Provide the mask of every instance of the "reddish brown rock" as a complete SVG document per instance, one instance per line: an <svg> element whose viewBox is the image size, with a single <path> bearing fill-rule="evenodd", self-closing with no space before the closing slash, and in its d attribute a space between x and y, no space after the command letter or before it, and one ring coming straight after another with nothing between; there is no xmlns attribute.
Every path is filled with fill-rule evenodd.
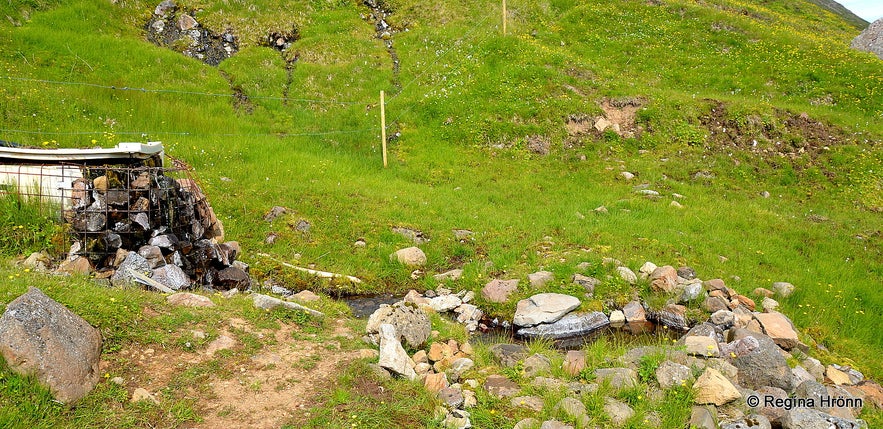
<svg viewBox="0 0 883 429"><path fill-rule="evenodd" d="M448 387L449 385L446 374L444 373L437 373L433 374L428 374L424 380L424 386L429 392L433 393L437 393L443 389Z"/></svg>
<svg viewBox="0 0 883 429"><path fill-rule="evenodd" d="M517 279L511 280L503 280L495 279L485 285L481 292L484 299L491 302L500 303L504 303L508 301L513 292L517 291L518 281Z"/></svg>
<svg viewBox="0 0 883 429"><path fill-rule="evenodd" d="M790 350L799 345L798 335L791 322L784 314L774 312L772 313L758 313L754 315L755 319L759 322L766 335L773 339L778 346L786 350Z"/></svg>
<svg viewBox="0 0 883 429"><path fill-rule="evenodd" d="M756 306L755 302L751 299L745 296L741 295L735 295L735 300L737 300L739 304L743 305L751 311L755 310Z"/></svg>
<svg viewBox="0 0 883 429"><path fill-rule="evenodd" d="M91 264L87 258L80 256L76 256L65 260L59 265L58 271L69 274L85 275L89 274L92 270Z"/></svg>
<svg viewBox="0 0 883 429"><path fill-rule="evenodd" d="M863 392L866 400L875 406L879 409L883 410L883 387L876 383L871 381L864 381L855 387Z"/></svg>
<svg viewBox="0 0 883 429"><path fill-rule="evenodd" d="M578 376L586 367L586 352L581 350L572 350L567 352L563 365L564 372L571 376Z"/></svg>
<svg viewBox="0 0 883 429"><path fill-rule="evenodd" d="M191 307L212 307L216 305L207 297L191 293L180 292L170 295L166 298L167 302L172 305Z"/></svg>
<svg viewBox="0 0 883 429"><path fill-rule="evenodd" d="M760 287L754 289L753 294L759 296L767 298L771 298L774 296L774 292L768 289Z"/></svg>
<svg viewBox="0 0 883 429"><path fill-rule="evenodd" d="M711 292L715 291L720 290L726 291L726 285L722 279L711 279L703 282L703 286L707 291Z"/></svg>
<svg viewBox="0 0 883 429"><path fill-rule="evenodd" d="M677 285L677 271L671 266L657 267L650 275L651 289L655 292L663 292L667 293L673 291Z"/></svg>

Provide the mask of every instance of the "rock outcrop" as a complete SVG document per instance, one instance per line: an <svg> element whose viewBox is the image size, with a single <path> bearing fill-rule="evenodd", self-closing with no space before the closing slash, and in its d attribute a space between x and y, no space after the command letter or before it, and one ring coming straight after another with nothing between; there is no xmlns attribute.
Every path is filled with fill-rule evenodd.
<svg viewBox="0 0 883 429"><path fill-rule="evenodd" d="M851 44L851 48L863 51L870 52L874 54L883 61L883 17L874 22L854 39Z"/></svg>

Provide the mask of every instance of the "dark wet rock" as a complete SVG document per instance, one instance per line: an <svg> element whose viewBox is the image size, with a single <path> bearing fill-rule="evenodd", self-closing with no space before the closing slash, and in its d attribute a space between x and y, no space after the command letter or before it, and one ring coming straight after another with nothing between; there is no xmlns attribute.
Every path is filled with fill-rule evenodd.
<svg viewBox="0 0 883 429"><path fill-rule="evenodd" d="M689 329L686 317L686 307L674 304L668 304L658 311L651 313L651 319L669 328L677 330L686 331Z"/></svg>
<svg viewBox="0 0 883 429"><path fill-rule="evenodd" d="M161 4L154 10L154 14L145 25L148 40L159 46L163 46L181 53L186 56L197 59L207 64L217 66L220 62L236 53L239 48L235 36L229 33L219 34L200 25L194 13L186 13L173 5Z"/></svg>
<svg viewBox="0 0 883 429"><path fill-rule="evenodd" d="M236 267L231 266L219 271L213 283L218 288L224 290L230 289L247 290L251 284L251 280L248 274Z"/></svg>
<svg viewBox="0 0 883 429"><path fill-rule="evenodd" d="M517 330L516 334L522 337L531 338L560 339L588 334L609 325L609 320L606 315L600 312L593 312L591 313L578 314L572 313L567 315L555 322L550 324L543 324Z"/></svg>
<svg viewBox="0 0 883 429"><path fill-rule="evenodd" d="M735 341L726 345L722 354L727 355L731 353L736 354L731 363L738 369L738 379L741 386L753 389L757 389L766 386L778 387L786 391L792 390L792 372L786 360L773 340L763 334L759 334L742 329L738 329L735 333Z"/></svg>
<svg viewBox="0 0 883 429"><path fill-rule="evenodd" d="M692 280L696 278L697 274L693 268L686 266L677 268L677 276L684 279L688 280Z"/></svg>

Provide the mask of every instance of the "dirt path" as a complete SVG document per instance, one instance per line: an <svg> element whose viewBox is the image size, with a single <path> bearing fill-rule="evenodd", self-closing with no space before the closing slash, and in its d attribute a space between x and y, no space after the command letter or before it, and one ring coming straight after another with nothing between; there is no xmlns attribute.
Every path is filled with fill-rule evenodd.
<svg viewBox="0 0 883 429"><path fill-rule="evenodd" d="M338 368L357 358L357 352L343 351L336 337L352 338L353 334L342 319L332 321L333 333L324 337L303 333L297 325L283 323L278 330L256 330L243 319L229 319L220 330L218 338L202 350L191 352L176 350L132 349L120 351L120 360L134 366L126 372L133 375L125 383L130 393L140 386L158 397L157 393L183 386L184 392L173 391L173 396L195 400L194 408L202 421L184 427L208 429L253 428L278 428L287 422L306 420L316 394L335 379ZM254 354L242 353L247 342L256 339L263 345ZM191 381L181 381L187 377L193 377Z"/></svg>

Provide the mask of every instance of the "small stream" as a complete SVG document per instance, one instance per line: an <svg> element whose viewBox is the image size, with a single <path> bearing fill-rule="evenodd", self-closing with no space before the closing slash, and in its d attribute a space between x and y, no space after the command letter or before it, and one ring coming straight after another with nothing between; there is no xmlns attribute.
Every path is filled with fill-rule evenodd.
<svg viewBox="0 0 883 429"><path fill-rule="evenodd" d="M624 344L630 346L637 346L651 344L658 344L660 339L677 340L683 333L649 321L648 322L626 323L606 326L589 334L560 339L553 341L554 347L563 350L576 350L603 337L617 344ZM477 343L486 344L511 343L524 343L531 340L517 336L514 329L510 326L505 327L487 319L483 324L489 327L485 330L480 329L470 334L470 338ZM354 317L362 319L367 318L383 304L392 304L403 299L390 293L374 295L345 297L341 299L351 308Z"/></svg>
<svg viewBox="0 0 883 429"><path fill-rule="evenodd" d="M392 304L401 300L402 300L402 297L398 297L391 294L380 294L376 295L356 296L342 298L343 301L349 306L352 311L353 316L360 319L367 318L383 304Z"/></svg>

